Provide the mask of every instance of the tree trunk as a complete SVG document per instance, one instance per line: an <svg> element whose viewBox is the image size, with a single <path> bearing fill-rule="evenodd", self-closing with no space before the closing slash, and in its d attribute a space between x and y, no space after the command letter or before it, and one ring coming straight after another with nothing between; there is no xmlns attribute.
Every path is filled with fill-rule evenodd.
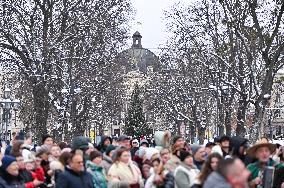
<svg viewBox="0 0 284 188"><path fill-rule="evenodd" d="M47 123L49 108L48 93L46 89L45 90L45 85L42 83L35 85L33 89L34 103L35 117L35 123L32 128L35 134L35 140L37 140L40 145L39 140L41 140L42 135L47 134Z"/></svg>
<svg viewBox="0 0 284 188"><path fill-rule="evenodd" d="M245 101L246 100L245 97L244 97L239 100L239 105L237 115L237 122L236 135L242 137L244 137L246 133L246 130L244 126L245 125L245 121L246 109L247 105Z"/></svg>

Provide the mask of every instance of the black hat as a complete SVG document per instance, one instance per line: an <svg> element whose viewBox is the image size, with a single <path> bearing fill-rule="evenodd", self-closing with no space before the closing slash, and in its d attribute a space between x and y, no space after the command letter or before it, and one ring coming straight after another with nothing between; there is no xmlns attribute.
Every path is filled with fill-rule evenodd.
<svg viewBox="0 0 284 188"><path fill-rule="evenodd" d="M230 137L225 135L221 137L219 142L221 143L222 142L226 141L230 141Z"/></svg>
<svg viewBox="0 0 284 188"><path fill-rule="evenodd" d="M126 140L130 140L130 138L126 135L122 135L118 137L117 142L123 141Z"/></svg>
<svg viewBox="0 0 284 188"><path fill-rule="evenodd" d="M207 147L215 146L216 144L212 142L209 142L204 146Z"/></svg>
<svg viewBox="0 0 284 188"><path fill-rule="evenodd" d="M15 138L15 140L25 140L25 133L22 131L21 130Z"/></svg>
<svg viewBox="0 0 284 188"><path fill-rule="evenodd" d="M172 139L172 144L175 144L176 143L178 139L179 139L183 137L180 135L175 135Z"/></svg>
<svg viewBox="0 0 284 188"><path fill-rule="evenodd" d="M184 161L187 157L191 156L189 157L192 157L192 154L191 153L184 150L180 150L180 154L179 157L181 161Z"/></svg>
<svg viewBox="0 0 284 188"><path fill-rule="evenodd" d="M47 134L46 134L42 136L42 144L44 144L45 140L48 138L52 138L52 136Z"/></svg>

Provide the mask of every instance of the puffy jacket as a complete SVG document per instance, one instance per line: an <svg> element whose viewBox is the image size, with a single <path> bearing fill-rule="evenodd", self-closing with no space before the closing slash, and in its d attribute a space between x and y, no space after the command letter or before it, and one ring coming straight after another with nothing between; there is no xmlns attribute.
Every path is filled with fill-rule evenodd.
<svg viewBox="0 0 284 188"><path fill-rule="evenodd" d="M105 175L102 167L98 166L90 161L87 161L86 163L87 171L91 173L93 178L94 187L107 188L107 184L106 177Z"/></svg>

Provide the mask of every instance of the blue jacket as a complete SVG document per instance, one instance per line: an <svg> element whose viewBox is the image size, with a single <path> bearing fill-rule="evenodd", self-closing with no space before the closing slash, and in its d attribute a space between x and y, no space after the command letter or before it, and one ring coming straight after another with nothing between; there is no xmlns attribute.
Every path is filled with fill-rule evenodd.
<svg viewBox="0 0 284 188"><path fill-rule="evenodd" d="M86 171L84 171L80 173L78 173L67 167L66 167L64 172L61 173L57 176L55 184L56 188L94 188L94 185L92 179L92 175Z"/></svg>

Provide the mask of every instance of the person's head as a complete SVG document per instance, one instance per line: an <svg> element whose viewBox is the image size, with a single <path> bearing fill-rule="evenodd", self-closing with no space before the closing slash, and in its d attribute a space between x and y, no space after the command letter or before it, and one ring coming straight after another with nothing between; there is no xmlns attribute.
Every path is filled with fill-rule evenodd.
<svg viewBox="0 0 284 188"><path fill-rule="evenodd" d="M132 147L139 147L139 143L137 139L134 139L134 141L133 139L131 143Z"/></svg>
<svg viewBox="0 0 284 188"><path fill-rule="evenodd" d="M15 157L21 155L22 151L22 147L24 143L24 141L22 140L15 140L10 154Z"/></svg>
<svg viewBox="0 0 284 188"><path fill-rule="evenodd" d="M269 148L264 146L265 147L260 147L256 149L256 151L255 155L259 162L263 163L267 163L269 160L271 153L270 149Z"/></svg>
<svg viewBox="0 0 284 188"><path fill-rule="evenodd" d="M122 146L127 148L130 149L130 138L129 137L125 135L121 135L117 140L119 146Z"/></svg>
<svg viewBox="0 0 284 188"><path fill-rule="evenodd" d="M180 155L179 157L181 161L182 162L188 166L191 167L195 166L194 165L193 158L191 153L184 150L180 150Z"/></svg>
<svg viewBox="0 0 284 188"><path fill-rule="evenodd" d="M172 140L172 146L174 149L172 150L179 150L184 148L184 140L182 136L178 135L177 135L173 137Z"/></svg>
<svg viewBox="0 0 284 188"><path fill-rule="evenodd" d="M160 151L160 155L163 163L165 164L170 158L170 150L168 148L164 148Z"/></svg>
<svg viewBox="0 0 284 188"><path fill-rule="evenodd" d="M103 145L106 147L110 145L111 143L111 138L110 137L106 137L103 142Z"/></svg>
<svg viewBox="0 0 284 188"><path fill-rule="evenodd" d="M110 145L106 148L105 153L108 157L112 158L114 151L116 148L115 146L111 145Z"/></svg>
<svg viewBox="0 0 284 188"><path fill-rule="evenodd" d="M28 145L31 145L32 143L32 137L31 133L26 133L25 135L25 139L24 143Z"/></svg>
<svg viewBox="0 0 284 188"><path fill-rule="evenodd" d="M204 147L200 145L191 145L191 149L193 157L196 161L200 162L205 161L206 157L205 147Z"/></svg>
<svg viewBox="0 0 284 188"><path fill-rule="evenodd" d="M60 161L62 165L65 166L68 164L68 161L71 156L71 153L69 152L65 152L61 153L61 154L59 158L59 163Z"/></svg>
<svg viewBox="0 0 284 188"><path fill-rule="evenodd" d="M15 157L6 155L2 158L2 164L1 169L5 171L9 174L13 176L18 176L19 174L19 168Z"/></svg>
<svg viewBox="0 0 284 188"><path fill-rule="evenodd" d="M24 159L21 155L17 155L19 156L16 156L17 166L18 164L19 169L25 169L25 166Z"/></svg>
<svg viewBox="0 0 284 188"><path fill-rule="evenodd" d="M226 178L227 182L234 188L243 187L247 187L247 184L250 173L245 166L241 160L236 158L226 158L228 159L224 159L220 160L218 165L217 172Z"/></svg>
<svg viewBox="0 0 284 188"><path fill-rule="evenodd" d="M216 144L212 142L208 142L205 146L205 151L208 157L211 153L212 148L216 145Z"/></svg>
<svg viewBox="0 0 284 188"><path fill-rule="evenodd" d="M160 159L161 158L156 158L152 161L152 165L155 173L158 174L162 171L162 165L163 167L162 162Z"/></svg>
<svg viewBox="0 0 284 188"><path fill-rule="evenodd" d="M45 147L43 146L39 148L36 153L36 157L39 158L40 158L45 161L48 161L48 157L50 153L48 149L48 147Z"/></svg>
<svg viewBox="0 0 284 188"><path fill-rule="evenodd" d="M230 141L230 137L228 136L222 136L220 140L220 144L222 149L227 152L229 151Z"/></svg>
<svg viewBox="0 0 284 188"><path fill-rule="evenodd" d="M220 154L216 153L211 153L213 154L210 154L202 167L199 178L200 181L202 185L203 184L212 171L216 171L217 170L219 161L223 159L223 158Z"/></svg>
<svg viewBox="0 0 284 188"><path fill-rule="evenodd" d="M84 171L84 165L83 156L79 154L73 153L72 153L69 159L68 163L71 169L76 172L78 173Z"/></svg>
<svg viewBox="0 0 284 188"><path fill-rule="evenodd" d="M149 143L146 139L142 139L140 142L140 146L145 147L149 147Z"/></svg>
<svg viewBox="0 0 284 188"><path fill-rule="evenodd" d="M68 148L68 144L67 143L62 141L63 142L59 142L58 145L62 151L64 148Z"/></svg>
<svg viewBox="0 0 284 188"><path fill-rule="evenodd" d="M61 154L61 150L59 146L55 145L53 145L50 150L50 153L53 157L58 158L59 158Z"/></svg>
<svg viewBox="0 0 284 188"><path fill-rule="evenodd" d="M99 166L99 164L100 166L103 158L103 154L100 152L96 150L95 150L91 152L89 156L90 161L91 161L95 164Z"/></svg>
<svg viewBox="0 0 284 188"><path fill-rule="evenodd" d="M53 138L49 135L43 135L42 138L42 145L52 146L54 142L53 143Z"/></svg>
<svg viewBox="0 0 284 188"><path fill-rule="evenodd" d="M116 155L114 161L115 162L121 162L126 163L128 164L131 158L131 156L128 148L123 147L121 148L116 151Z"/></svg>

